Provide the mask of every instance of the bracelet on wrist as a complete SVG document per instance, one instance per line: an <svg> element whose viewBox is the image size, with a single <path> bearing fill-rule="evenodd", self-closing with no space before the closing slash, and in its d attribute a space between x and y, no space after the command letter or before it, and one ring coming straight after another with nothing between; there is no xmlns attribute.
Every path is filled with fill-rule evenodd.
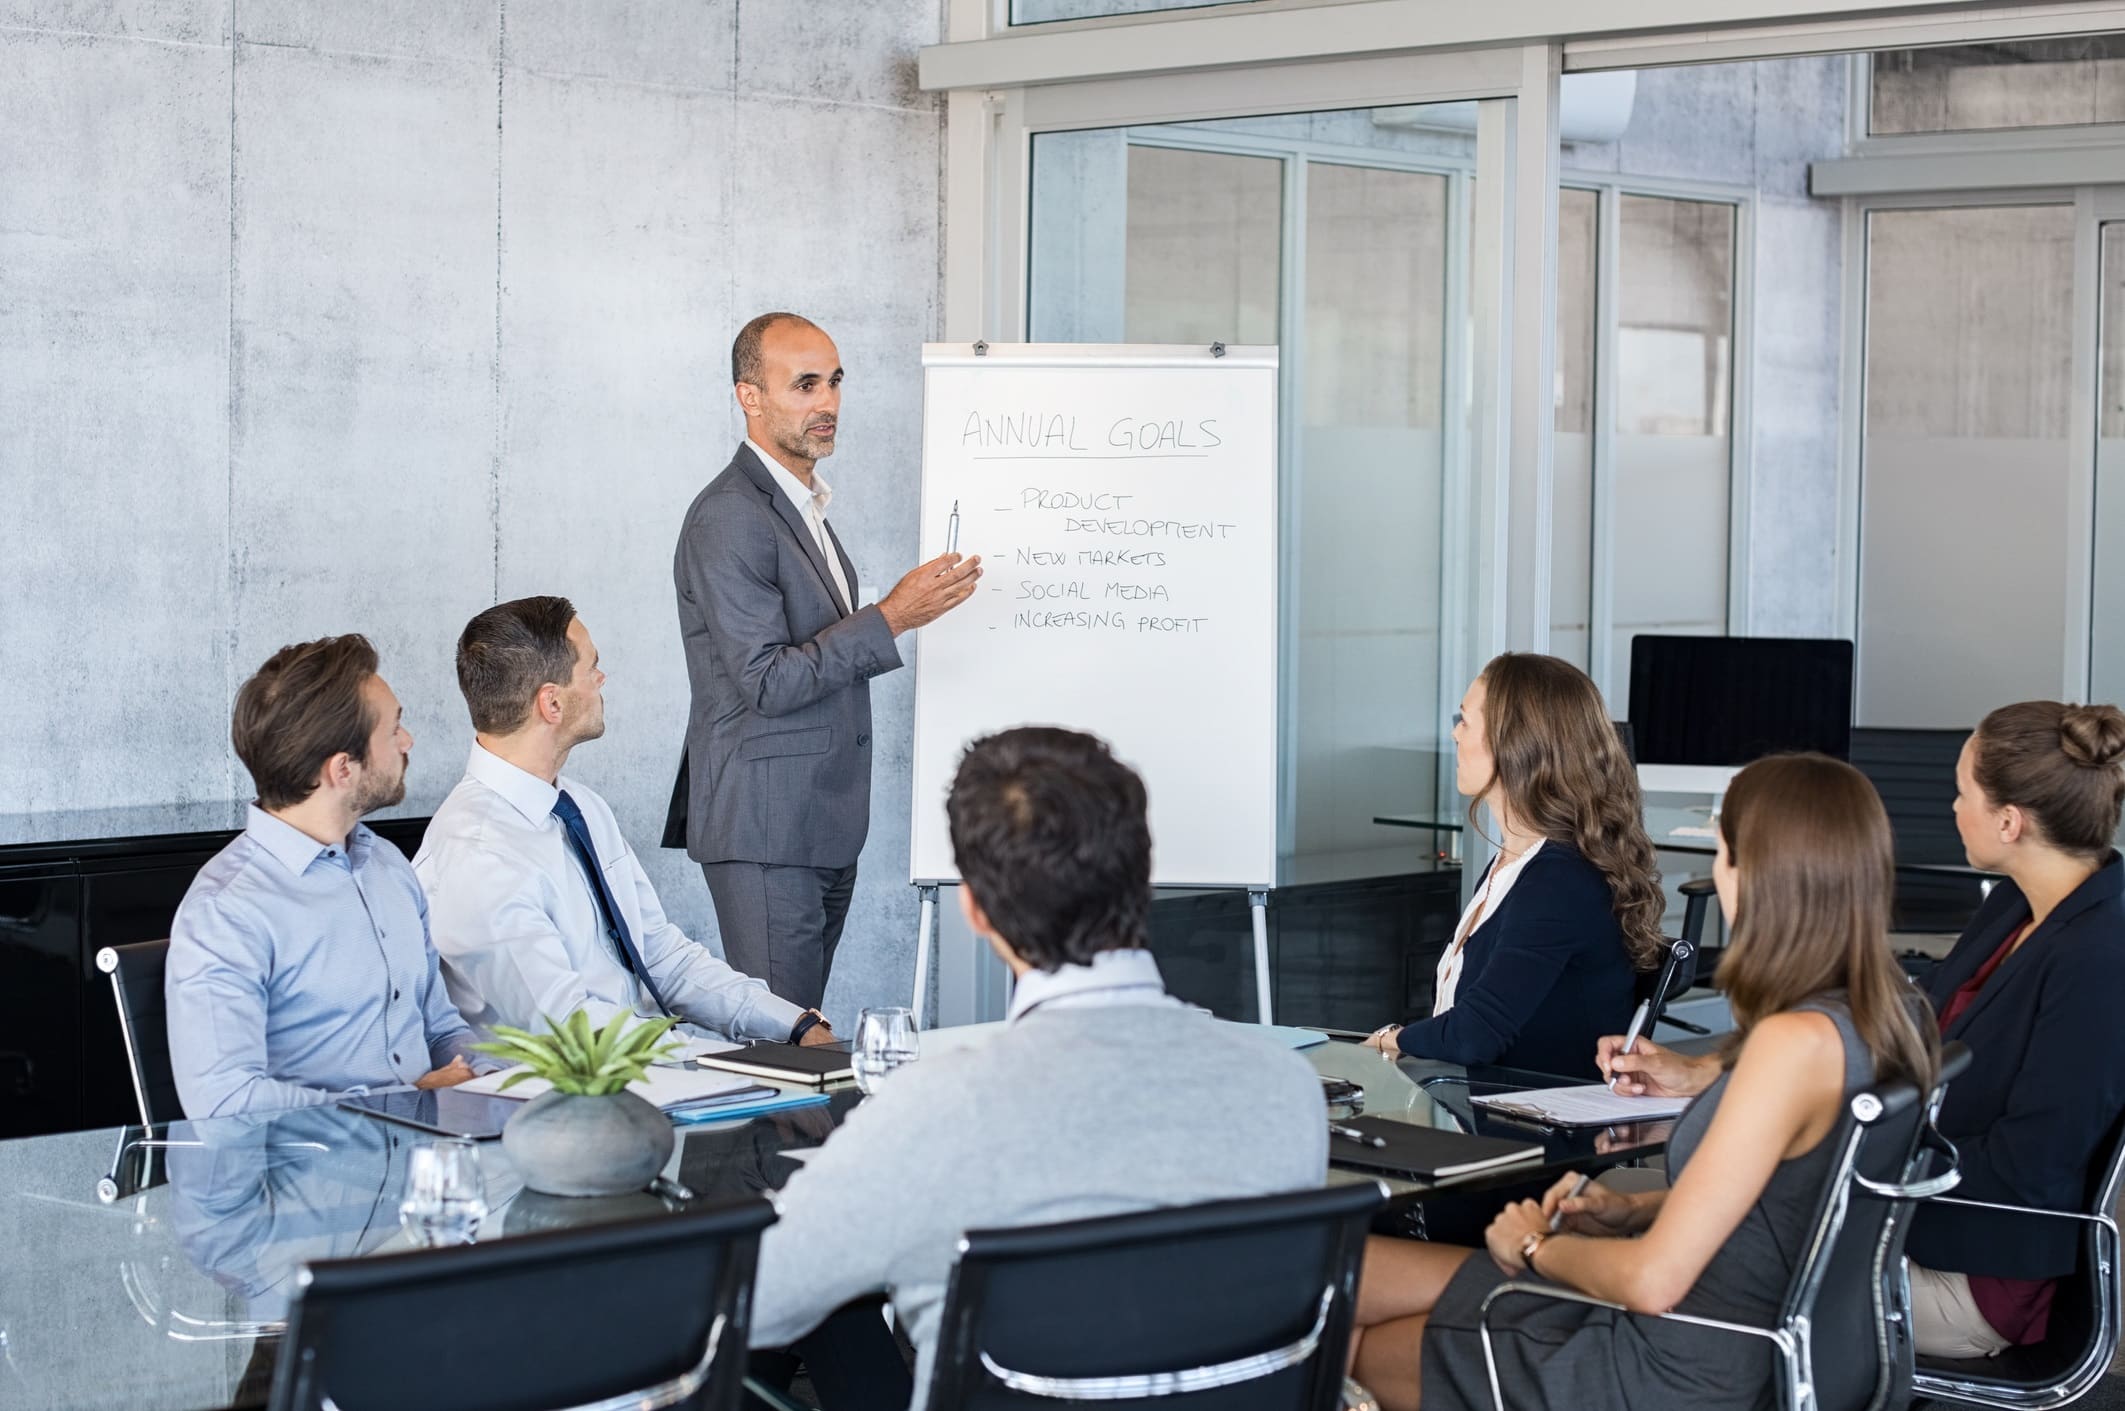
<svg viewBox="0 0 2125 1411"><path fill-rule="evenodd" d="M822 1015L814 1010L805 1012L791 1029L787 1042L791 1044L799 1044L807 1033L815 1027L825 1025L830 1029Z"/></svg>

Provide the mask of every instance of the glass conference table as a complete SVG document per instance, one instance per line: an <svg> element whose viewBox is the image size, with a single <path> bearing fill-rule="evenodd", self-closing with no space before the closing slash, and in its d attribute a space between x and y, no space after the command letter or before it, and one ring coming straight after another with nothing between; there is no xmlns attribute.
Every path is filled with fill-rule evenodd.
<svg viewBox="0 0 2125 1411"><path fill-rule="evenodd" d="M410 1150L428 1138L417 1131L334 1108L311 1108L264 1117L175 1124L154 1134L187 1146L142 1152L138 1127L0 1141L0 1407L63 1411L187 1411L265 1404L280 1327L302 1263L410 1248L397 1216ZM679 1130L679 1147L666 1173L685 1193L578 1200L524 1192L498 1142L481 1145L490 1212L478 1237L503 1238L559 1226L637 1217L754 1195L781 1186L798 1166L790 1153L818 1145L861 1098L851 1087L834 1092L826 1105ZM1571 1080L1386 1058L1354 1044L1334 1042L1305 1051L1321 1073L1361 1084L1366 1114L1438 1127L1471 1126L1470 1092L1560 1084ZM1548 1132L1483 1118L1477 1128L1542 1146L1541 1157L1471 1179L1457 1189L1544 1179L1568 1167L1614 1165L1661 1151L1669 1126ZM975 1027L923 1034L931 1052L979 1040ZM1415 1203L1435 1187L1415 1179L1387 1181L1398 1204ZM1373 1178L1331 1167L1333 1181Z"/></svg>

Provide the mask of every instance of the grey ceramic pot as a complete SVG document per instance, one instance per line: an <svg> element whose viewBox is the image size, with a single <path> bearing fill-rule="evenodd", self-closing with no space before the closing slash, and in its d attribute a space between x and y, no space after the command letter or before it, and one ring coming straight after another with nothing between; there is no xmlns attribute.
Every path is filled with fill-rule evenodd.
<svg viewBox="0 0 2125 1411"><path fill-rule="evenodd" d="M528 1102L504 1124L502 1147L528 1189L554 1196L608 1196L643 1190L665 1165L675 1146L675 1135L669 1120L645 1099L627 1092L597 1097L576 1096L550 1091Z"/></svg>

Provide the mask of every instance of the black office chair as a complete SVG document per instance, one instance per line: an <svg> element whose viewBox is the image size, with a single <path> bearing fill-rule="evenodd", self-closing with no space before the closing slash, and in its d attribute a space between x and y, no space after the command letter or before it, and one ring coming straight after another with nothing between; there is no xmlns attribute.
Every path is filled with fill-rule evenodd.
<svg viewBox="0 0 2125 1411"><path fill-rule="evenodd" d="M1902 1262L1904 1235L1915 1202L1943 1194L1958 1182L1951 1147L1935 1135L1929 1119L1949 1081L1968 1067L1968 1051L1956 1043L1944 1051L1942 1084L1929 1096L1905 1081L1855 1094L1832 1137L1837 1155L1817 1208L1814 1226L1794 1269L1775 1325L1763 1327L1680 1313L1633 1314L1612 1302L1549 1284L1515 1280L1498 1286L1483 1302L1479 1325L1496 1411L1504 1411L1490 1337L1492 1310L1502 1301L1521 1296L1558 1299L1611 1308L1626 1316L1688 1323L1770 1342L1778 1365L1777 1403L1782 1411L1877 1411L1902 1406L1909 1400L1912 1360Z"/></svg>
<svg viewBox="0 0 2125 1411"><path fill-rule="evenodd" d="M169 941L157 940L98 949L96 967L110 977L141 1125L148 1126L184 1120L169 1054L164 996L164 974Z"/></svg>
<svg viewBox="0 0 2125 1411"><path fill-rule="evenodd" d="M601 1411L679 1407L695 1411L733 1411L741 1391L759 1235L775 1216L766 1201L752 1201L707 1211L546 1232L481 1244L314 1263L301 1270L272 1390L269 1411L393 1411L412 1406L452 1407L454 1411Z"/></svg>
<svg viewBox="0 0 2125 1411"><path fill-rule="evenodd" d="M1284 1195L1217 1202L1043 1226L968 1232L942 1308L929 1411L1015 1411L1095 1400L1109 1407L1169 1405L1187 1411L1325 1411L1339 1404L1357 1280L1368 1224L1384 1202L1384 1188L1367 1182Z"/></svg>
<svg viewBox="0 0 2125 1411"><path fill-rule="evenodd" d="M2083 1205L2077 1212L2040 1210L1955 1198L1941 1203L2001 1212L2008 1227L2023 1221L2068 1220L2082 1224L2083 1240L2078 1270L2057 1284L2045 1339L2040 1344L2010 1348L1995 1357L1980 1359L1919 1358L1913 1388L1920 1396L1941 1402L2025 1411L2062 1406L2082 1396L2104 1377L2120 1344L2119 1231L2114 1214L2125 1178L2125 1118L2120 1118L2096 1152Z"/></svg>

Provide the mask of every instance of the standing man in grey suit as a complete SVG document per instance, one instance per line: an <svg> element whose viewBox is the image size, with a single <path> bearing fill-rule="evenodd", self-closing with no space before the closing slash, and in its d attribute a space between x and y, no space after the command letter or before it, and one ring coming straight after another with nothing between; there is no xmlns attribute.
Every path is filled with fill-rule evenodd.
<svg viewBox="0 0 2125 1411"><path fill-rule="evenodd" d="M911 570L876 606L856 607L857 571L825 518L832 491L815 467L834 450L843 373L833 340L806 318L779 311L754 318L739 332L732 349L732 375L748 433L729 466L698 495L684 518L674 562L679 618L692 690L684 783L686 850L703 868L730 964L802 1008L820 1005L848 908L868 824L871 763L870 678L903 665L894 638L932 621L973 594L980 560L949 553Z"/></svg>

